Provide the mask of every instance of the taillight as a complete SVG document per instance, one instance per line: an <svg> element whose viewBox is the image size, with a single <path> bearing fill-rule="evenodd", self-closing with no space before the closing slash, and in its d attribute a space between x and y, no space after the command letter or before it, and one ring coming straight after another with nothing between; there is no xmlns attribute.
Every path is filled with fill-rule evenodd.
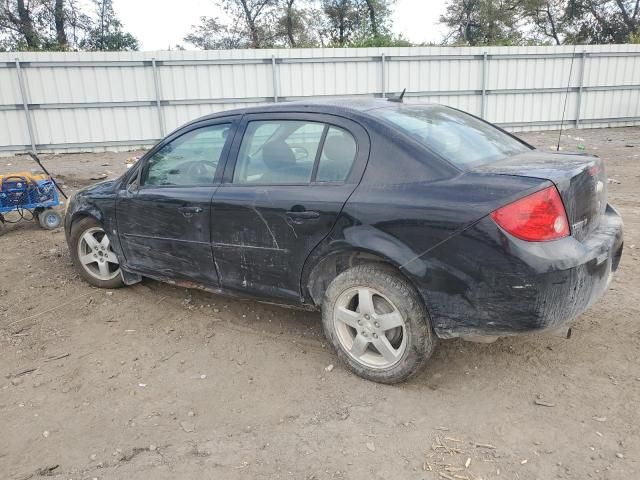
<svg viewBox="0 0 640 480"><path fill-rule="evenodd" d="M571 234L565 209L556 186L551 186L542 190L527 196L498 209L491 213L491 217L499 226L512 235L520 239L528 241L549 241L565 237Z"/></svg>

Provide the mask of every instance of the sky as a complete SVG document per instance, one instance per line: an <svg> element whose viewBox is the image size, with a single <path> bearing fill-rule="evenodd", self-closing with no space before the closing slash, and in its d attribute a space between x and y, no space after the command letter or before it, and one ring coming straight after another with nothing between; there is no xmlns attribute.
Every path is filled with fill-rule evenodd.
<svg viewBox="0 0 640 480"><path fill-rule="evenodd" d="M165 50L178 44L182 45L186 48L192 48L182 40L190 30L191 26L198 23L201 16L213 16L223 17L222 13L213 0L148 0L112 0L115 10L126 29L135 35L141 43L141 50ZM397 0L394 8L393 21L393 29L396 34L402 33L409 41L415 43L440 41L444 32L438 21L445 8L445 0Z"/></svg>

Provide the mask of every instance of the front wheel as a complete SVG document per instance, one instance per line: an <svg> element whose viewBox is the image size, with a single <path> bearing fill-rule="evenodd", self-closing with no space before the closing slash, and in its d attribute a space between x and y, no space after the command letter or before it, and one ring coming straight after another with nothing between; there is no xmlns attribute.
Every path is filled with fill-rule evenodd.
<svg viewBox="0 0 640 480"><path fill-rule="evenodd" d="M432 353L436 342L424 304L412 285L391 267L371 264L355 266L337 276L329 286L325 294L322 308L323 326L326 337L336 350L338 356L356 374L369 380L390 384L404 381L419 370Z"/></svg>
<svg viewBox="0 0 640 480"><path fill-rule="evenodd" d="M100 223L93 218L87 217L74 222L71 229L70 242L70 252L74 264L78 269L82 277L89 283L100 288L118 288L124 285L118 258L111 247L110 240Z"/></svg>

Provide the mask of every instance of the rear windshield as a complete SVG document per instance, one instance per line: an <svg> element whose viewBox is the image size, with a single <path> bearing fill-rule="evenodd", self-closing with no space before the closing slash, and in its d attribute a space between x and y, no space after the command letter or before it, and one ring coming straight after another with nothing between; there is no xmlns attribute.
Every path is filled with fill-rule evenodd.
<svg viewBox="0 0 640 480"><path fill-rule="evenodd" d="M368 111L372 115L388 121L445 159L464 170L496 161L529 150L529 147L498 129L465 113L438 105L398 105Z"/></svg>

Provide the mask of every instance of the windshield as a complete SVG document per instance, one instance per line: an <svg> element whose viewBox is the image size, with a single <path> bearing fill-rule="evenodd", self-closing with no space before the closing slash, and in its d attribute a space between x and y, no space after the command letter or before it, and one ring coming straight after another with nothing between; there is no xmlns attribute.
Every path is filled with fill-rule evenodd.
<svg viewBox="0 0 640 480"><path fill-rule="evenodd" d="M390 107L371 110L367 113L392 123L400 129L445 159L462 169L467 169L499 160L529 150L528 146L491 125L462 112L442 106L434 105L398 105Z"/></svg>

